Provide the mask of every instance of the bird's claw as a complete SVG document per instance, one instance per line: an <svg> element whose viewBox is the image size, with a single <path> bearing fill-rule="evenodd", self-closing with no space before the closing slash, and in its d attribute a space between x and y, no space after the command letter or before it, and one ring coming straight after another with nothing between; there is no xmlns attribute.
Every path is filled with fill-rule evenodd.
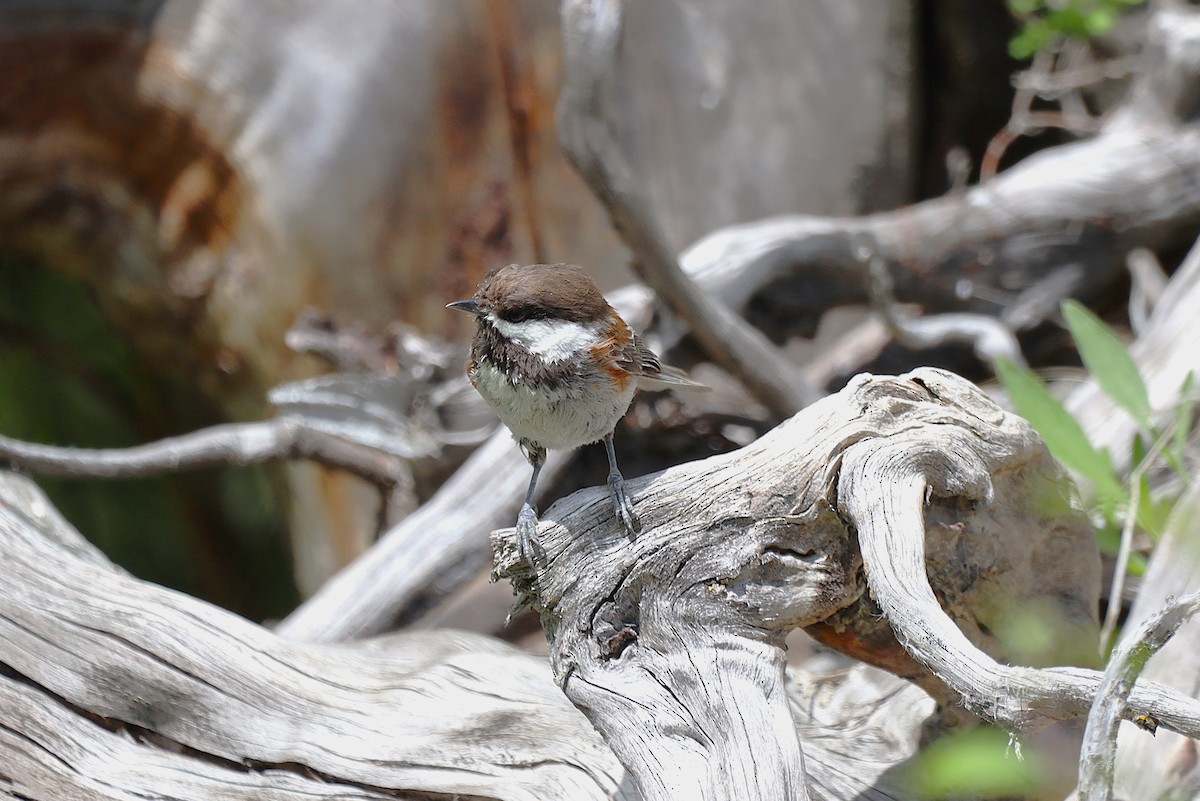
<svg viewBox="0 0 1200 801"><path fill-rule="evenodd" d="M517 599L507 613L505 620L505 627L510 626L515 618L523 611L527 608L532 610L537 597L533 592L517 590L515 593Z"/></svg>
<svg viewBox="0 0 1200 801"><path fill-rule="evenodd" d="M614 513L630 536L636 535L641 529L641 525L625 490L622 476L617 472L613 472L607 477L614 509Z"/></svg>
<svg viewBox="0 0 1200 801"><path fill-rule="evenodd" d="M521 508L516 525L516 535L518 548L521 558L532 568L537 568L537 562L546 554L537 539L537 532L538 520L536 511L530 504L526 503Z"/></svg>

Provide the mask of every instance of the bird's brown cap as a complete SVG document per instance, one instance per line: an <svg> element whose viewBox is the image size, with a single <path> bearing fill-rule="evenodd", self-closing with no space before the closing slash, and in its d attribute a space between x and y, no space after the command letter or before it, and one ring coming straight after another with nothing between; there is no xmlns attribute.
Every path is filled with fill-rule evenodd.
<svg viewBox="0 0 1200 801"><path fill-rule="evenodd" d="M484 313L492 313L501 319L513 322L532 319L556 319L577 322L590 322L606 318L611 308L591 278L583 268L575 264L559 264L510 265L493 270L481 283L473 299Z"/></svg>

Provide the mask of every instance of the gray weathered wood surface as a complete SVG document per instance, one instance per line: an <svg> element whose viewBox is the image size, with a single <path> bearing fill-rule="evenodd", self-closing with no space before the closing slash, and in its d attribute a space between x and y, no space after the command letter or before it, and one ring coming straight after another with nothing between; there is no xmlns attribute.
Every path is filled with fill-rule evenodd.
<svg viewBox="0 0 1200 801"><path fill-rule="evenodd" d="M557 689L543 658L523 653L488 637L444 631L406 634L334 645L292 643L230 613L178 593L137 580L112 565L62 520L28 478L0 471L0 797L60 801L153 797L206 800L425 797L430 793L489 799L636 799L642 797L597 732ZM902 797L889 768L914 750L920 723L932 710L932 702L917 688L878 670L840 667L827 675L795 671L787 688L796 727L811 741L809 768L817 799L883 801Z"/></svg>
<svg viewBox="0 0 1200 801"><path fill-rule="evenodd" d="M493 535L503 570L527 590L536 590L557 681L604 735L649 799L810 798L804 759L808 743L791 726L785 694L783 635L794 627L807 627L826 641L909 676L941 699L1008 726L1028 728L1086 713L1100 674L1082 669L1014 667L1001 663L1014 657L997 634L1016 609L1038 609L1054 643L1094 633L1100 562L1090 525L1070 503L1071 485L1028 424L998 407L970 383L949 373L925 368L897 378L862 376L740 451L681 466L628 483L645 530L631 542L606 510L602 488L579 492L545 511L539 533L548 558L534 574L519 561L510 530ZM1159 685L1136 688L1129 715L1148 710L1166 726L1200 733L1200 705Z"/></svg>
<svg viewBox="0 0 1200 801"><path fill-rule="evenodd" d="M907 797L893 768L911 753L934 702L916 686L865 668L828 675L784 671L783 635L798 625L841 649L913 679L938 697L1014 726L1085 713L1099 678L1086 670L1003 667L1005 645L990 632L1014 602L1056 613L1066 630L1093 629L1097 574L1094 540L1085 522L1063 499L1063 476L1025 422L1003 412L966 381L941 371L923 370L898 378L864 376L741 450L629 482L646 530L633 542L616 528L602 488L579 492L547 510L541 530L550 560L537 577L543 621L551 638L551 664L482 636L428 631L336 644L296 643L195 599L139 581L111 566L57 515L30 481L10 471L0 475L0 790L24 799L129 798L131 794L202 799L442 793L501 799L806 798L871 801ZM1200 702L1148 683L1133 692L1129 714L1149 713L1165 728L1200 734ZM496 534L503 566L520 583L510 531Z"/></svg>

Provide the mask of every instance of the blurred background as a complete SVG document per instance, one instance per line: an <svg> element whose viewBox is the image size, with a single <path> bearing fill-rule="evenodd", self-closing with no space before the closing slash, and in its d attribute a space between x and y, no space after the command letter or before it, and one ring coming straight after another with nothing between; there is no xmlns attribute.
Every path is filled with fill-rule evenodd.
<svg viewBox="0 0 1200 801"><path fill-rule="evenodd" d="M430 345L456 372L470 321L442 307L467 295L489 268L511 262L573 261L587 266L607 292L634 281L628 255L604 211L558 150L554 113L562 66L558 4L552 0L255 0L6 0L0 6L0 434L35 442L90 447L124 447L221 423L269 418L271 388L335 371L336 359L288 346L288 332L306 308L320 331L351 330L361 343L402 336ZM671 245L679 252L719 227L795 212L842 218L895 208L964 189L1014 115L1014 76L1042 44L1027 27L1037 4L984 0L660 0L629 4L620 55L608 85L616 130ZM209 469L129 481L43 480L55 503L82 532L134 574L201 596L257 620L279 619L372 544L386 523L376 489L343 471L296 463ZM627 476L735 446L773 422L733 388L735 414L725 418L642 408L626 423ZM863 316L861 302L824 319L798 320L764 294L748 303L747 314L802 364ZM893 345L830 375L823 390L834 390L860 368L894 372L919 363L944 364L979 379L986 371L967 349L914 353ZM1130 3L1099 4L1116 9L1088 42L1092 64L1137 51L1139 9ZM413 504L426 499L471 449L447 445L414 467ZM1008 144L996 168L1087 131L1037 126ZM604 480L605 459L599 450L557 483L549 497ZM1099 115L1119 97L1127 74L1115 69L1088 87L1088 113ZM1098 306L1118 307L1126 290L1119 279L1093 294ZM685 340L669 357L691 368L700 355ZM1043 355L1061 348L1060 328L1039 333ZM1195 235L1184 230L1167 239L1177 251Z"/></svg>

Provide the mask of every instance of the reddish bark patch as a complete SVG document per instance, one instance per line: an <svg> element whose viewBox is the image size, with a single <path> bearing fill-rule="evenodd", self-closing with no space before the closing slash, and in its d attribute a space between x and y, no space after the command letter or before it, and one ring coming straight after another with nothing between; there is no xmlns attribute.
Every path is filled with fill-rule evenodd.
<svg viewBox="0 0 1200 801"><path fill-rule="evenodd" d="M228 241L239 206L239 183L232 164L187 118L147 100L137 89L149 42L148 20L132 21L127 28L111 22L87 23L64 14L35 26L0 15L0 133L0 246L16 246L37 256L38 245L23 235L32 226L46 226L72 239L80 261L94 265L109 261L95 248L116 248L123 243L110 241L106 229L114 227L146 239L142 248L169 258L197 247L217 248ZM147 232L144 220L129 220L139 207L148 211L158 230Z"/></svg>

